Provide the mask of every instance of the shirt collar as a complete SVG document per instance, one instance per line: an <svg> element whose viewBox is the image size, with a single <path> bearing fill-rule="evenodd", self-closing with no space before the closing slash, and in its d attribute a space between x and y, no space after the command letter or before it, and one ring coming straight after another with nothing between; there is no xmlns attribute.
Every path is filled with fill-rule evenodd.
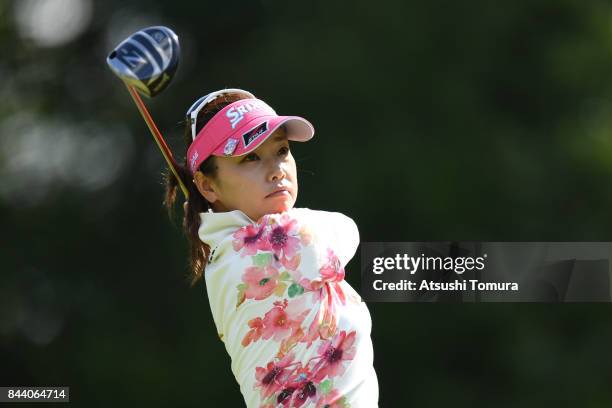
<svg viewBox="0 0 612 408"><path fill-rule="evenodd" d="M240 210L232 210L234 211L220 212L204 212L200 213L200 218L201 222L198 232L200 239L205 243L212 247L216 246L223 239L240 228L250 224L255 224L257 223Z"/></svg>

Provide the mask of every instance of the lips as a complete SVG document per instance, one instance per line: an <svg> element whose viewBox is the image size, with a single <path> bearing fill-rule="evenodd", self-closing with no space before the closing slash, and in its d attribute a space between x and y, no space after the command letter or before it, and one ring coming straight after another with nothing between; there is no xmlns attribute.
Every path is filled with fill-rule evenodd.
<svg viewBox="0 0 612 408"><path fill-rule="evenodd" d="M288 188L284 187L280 187L276 189L271 193L266 196L266 198L268 198L285 195L285 194L289 194L289 192Z"/></svg>

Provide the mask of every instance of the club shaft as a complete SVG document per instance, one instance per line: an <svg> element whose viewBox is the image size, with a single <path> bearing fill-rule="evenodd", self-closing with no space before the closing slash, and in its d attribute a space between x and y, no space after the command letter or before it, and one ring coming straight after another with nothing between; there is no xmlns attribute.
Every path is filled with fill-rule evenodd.
<svg viewBox="0 0 612 408"><path fill-rule="evenodd" d="M128 90L153 136L171 170L175 176L184 195L187 200L189 197L189 193L180 176L177 170L177 165L171 152L153 120L140 96L137 91L133 86L126 84Z"/></svg>

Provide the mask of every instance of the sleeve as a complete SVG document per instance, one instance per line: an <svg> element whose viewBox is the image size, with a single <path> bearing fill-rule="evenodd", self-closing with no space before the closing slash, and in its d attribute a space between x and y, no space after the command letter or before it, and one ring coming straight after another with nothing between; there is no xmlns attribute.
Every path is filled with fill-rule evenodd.
<svg viewBox="0 0 612 408"><path fill-rule="evenodd" d="M329 225L331 229L330 234L332 241L330 245L340 260L342 267L345 267L354 256L358 247L360 240L358 228L353 220L349 217L341 213L335 212L329 212L330 220Z"/></svg>
<svg viewBox="0 0 612 408"><path fill-rule="evenodd" d="M318 289L323 282L341 282L345 276L345 267L353 257L359 244L359 234L356 224L352 219L342 213L310 210L305 220L312 235L312 242L302 250L297 282L306 289Z"/></svg>
<svg viewBox="0 0 612 408"><path fill-rule="evenodd" d="M315 233L323 245L331 249L338 258L342 267L345 267L355 254L359 244L360 240L359 232L356 224L350 217L338 212L329 212L325 211L309 210L305 220L311 229L312 227Z"/></svg>

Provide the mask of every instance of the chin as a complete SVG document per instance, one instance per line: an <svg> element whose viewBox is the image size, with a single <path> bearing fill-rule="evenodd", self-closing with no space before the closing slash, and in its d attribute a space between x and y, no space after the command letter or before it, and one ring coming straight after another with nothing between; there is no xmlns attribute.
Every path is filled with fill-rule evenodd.
<svg viewBox="0 0 612 408"><path fill-rule="evenodd" d="M289 210L293 208L294 204L293 200L287 200L282 203L278 203L278 204L271 207L267 213L269 214L276 213L281 213Z"/></svg>

